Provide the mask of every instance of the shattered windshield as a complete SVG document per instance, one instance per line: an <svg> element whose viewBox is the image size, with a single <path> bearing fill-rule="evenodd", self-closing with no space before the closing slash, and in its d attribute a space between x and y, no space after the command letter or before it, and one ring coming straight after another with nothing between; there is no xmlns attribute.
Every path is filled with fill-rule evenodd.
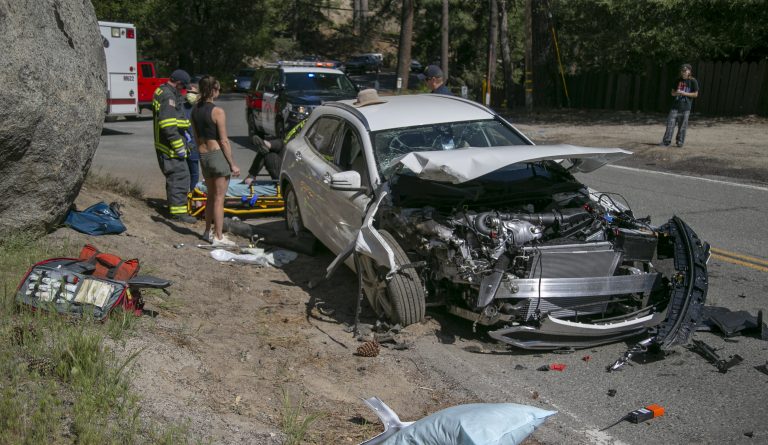
<svg viewBox="0 0 768 445"><path fill-rule="evenodd" d="M483 120L479 121L466 121L390 129L376 132L372 134L373 145L378 169L384 177L390 177L396 165L395 160L404 155L412 152L460 149L470 147L490 147L528 144L522 136L498 120Z"/></svg>
<svg viewBox="0 0 768 445"><path fill-rule="evenodd" d="M285 76L285 91L290 92L336 94L342 96L354 96L356 92L355 88L348 78L344 75L331 73L323 73L304 72L300 73L287 73Z"/></svg>

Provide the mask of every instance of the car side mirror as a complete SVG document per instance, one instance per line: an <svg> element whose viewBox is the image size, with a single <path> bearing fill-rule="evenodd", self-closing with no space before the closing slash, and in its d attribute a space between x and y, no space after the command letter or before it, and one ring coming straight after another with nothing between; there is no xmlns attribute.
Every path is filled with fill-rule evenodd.
<svg viewBox="0 0 768 445"><path fill-rule="evenodd" d="M361 187L361 177L358 171L345 171L331 175L330 187L332 190L347 191L366 191L366 188Z"/></svg>

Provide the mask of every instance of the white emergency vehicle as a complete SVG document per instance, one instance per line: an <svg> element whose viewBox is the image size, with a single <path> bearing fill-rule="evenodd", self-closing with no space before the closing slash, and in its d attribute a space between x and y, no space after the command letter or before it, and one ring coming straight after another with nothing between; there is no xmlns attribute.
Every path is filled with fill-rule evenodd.
<svg viewBox="0 0 768 445"><path fill-rule="evenodd" d="M138 113L138 84L137 61L136 30L135 25L128 23L98 21L105 53L107 71L106 76L107 87L106 110L106 117L113 119L119 116L135 117Z"/></svg>

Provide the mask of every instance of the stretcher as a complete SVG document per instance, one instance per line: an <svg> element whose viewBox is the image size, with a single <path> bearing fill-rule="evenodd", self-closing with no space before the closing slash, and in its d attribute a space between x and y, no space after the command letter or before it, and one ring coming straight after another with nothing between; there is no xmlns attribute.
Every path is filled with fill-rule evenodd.
<svg viewBox="0 0 768 445"><path fill-rule="evenodd" d="M251 216L261 214L271 214L284 212L284 201L277 181L271 180L255 181L248 185L238 181L230 181L224 201L224 213L239 216ZM207 187L201 180L192 191L188 193L187 206L187 213L196 217L204 217L207 200Z"/></svg>

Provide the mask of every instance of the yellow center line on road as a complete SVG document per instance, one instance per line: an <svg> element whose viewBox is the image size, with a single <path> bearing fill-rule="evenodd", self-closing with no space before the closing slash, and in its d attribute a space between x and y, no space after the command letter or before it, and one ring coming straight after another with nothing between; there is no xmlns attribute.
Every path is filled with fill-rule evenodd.
<svg viewBox="0 0 768 445"><path fill-rule="evenodd" d="M710 248L711 256L716 259L733 264L744 266L756 270L764 272L768 272L768 260L763 259L750 256L716 248Z"/></svg>

